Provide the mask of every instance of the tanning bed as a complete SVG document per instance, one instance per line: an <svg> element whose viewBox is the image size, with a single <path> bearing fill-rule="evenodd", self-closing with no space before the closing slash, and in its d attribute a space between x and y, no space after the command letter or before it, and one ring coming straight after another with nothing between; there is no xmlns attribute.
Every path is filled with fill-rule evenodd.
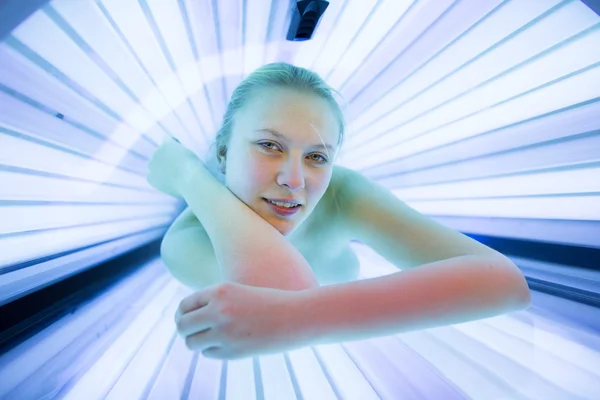
<svg viewBox="0 0 600 400"><path fill-rule="evenodd" d="M0 399L13 399L577 399L600 399L600 22L598 2L587 0L331 0L310 40L286 41L295 4L286 1L146 0L4 0L0 5ZM386 187L413 208L506 254L521 268L532 291L532 306L527 310L478 321L360 341L310 347L280 354L227 361L210 359L188 350L175 329L173 314L180 300L192 292L170 276L159 257L160 239L185 205L151 188L145 180L147 163L165 133L171 133L205 160L233 88L254 68L279 60L315 70L342 94L349 130L338 164L357 170ZM360 280L396 272L397 268L360 242L352 243L361 263Z"/></svg>

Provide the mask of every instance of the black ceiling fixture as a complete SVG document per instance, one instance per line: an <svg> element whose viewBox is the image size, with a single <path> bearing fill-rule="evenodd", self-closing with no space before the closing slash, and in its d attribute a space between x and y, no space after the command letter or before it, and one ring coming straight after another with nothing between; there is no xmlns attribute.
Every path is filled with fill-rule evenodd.
<svg viewBox="0 0 600 400"><path fill-rule="evenodd" d="M600 0L583 0L581 1L597 14L600 15Z"/></svg>
<svg viewBox="0 0 600 400"><path fill-rule="evenodd" d="M26 1L20 0L0 0L0 41L3 41L11 32L31 15L50 1L48 0L30 0Z"/></svg>
<svg viewBox="0 0 600 400"><path fill-rule="evenodd" d="M293 7L292 18L290 28L287 36L287 40L292 41L303 41L311 39L321 17L329 5L329 1L315 0L301 0L296 2Z"/></svg>

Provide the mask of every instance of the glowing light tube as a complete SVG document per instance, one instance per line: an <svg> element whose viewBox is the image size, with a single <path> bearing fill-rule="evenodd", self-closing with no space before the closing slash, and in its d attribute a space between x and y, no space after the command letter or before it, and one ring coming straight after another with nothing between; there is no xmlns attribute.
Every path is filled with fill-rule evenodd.
<svg viewBox="0 0 600 400"><path fill-rule="evenodd" d="M600 236L600 17L580 0L503 0L331 1L312 40L301 43L284 40L290 10L285 2L166 0L53 0L45 3L18 26L15 15L6 15L16 27L0 42L0 306L11 310L30 299L51 303L33 315L6 313L22 319L0 335L0 399L68 398L219 399L381 399L600 398L600 272L598 268ZM132 261L150 243L156 246L185 204L152 188L146 181L148 163L167 132L202 157L216 136L231 93L240 80L262 64L282 60L315 70L340 94L349 129L337 164L358 170L418 211L450 227L503 249L524 274L532 292L532 306L527 310L477 321L359 341L308 347L292 351L231 361L211 360L187 349L172 319L180 300L193 292L172 278L157 252ZM358 241L349 244L360 260L360 280L398 272L402 265L394 265ZM97 272L113 284L77 288L56 302L44 295ZM113 265L123 273L107 276Z"/></svg>

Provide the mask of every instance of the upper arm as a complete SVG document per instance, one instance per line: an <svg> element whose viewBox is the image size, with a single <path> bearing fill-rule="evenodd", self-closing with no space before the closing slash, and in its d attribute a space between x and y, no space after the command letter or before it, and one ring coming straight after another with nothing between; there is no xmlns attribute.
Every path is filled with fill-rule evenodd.
<svg viewBox="0 0 600 400"><path fill-rule="evenodd" d="M190 207L186 207L184 211L175 219L169 228L167 233L177 231L185 228L191 226L202 226Z"/></svg>
<svg viewBox="0 0 600 400"><path fill-rule="evenodd" d="M394 195L389 190L365 177L357 171L346 169L346 173L343 196L344 200L343 216L346 229L351 238L363 242L400 269L410 268L436 261L469 254L504 257L498 252L462 234L436 222L410 207Z"/></svg>
<svg viewBox="0 0 600 400"><path fill-rule="evenodd" d="M188 227L193 227L200 223L199 222L189 207L187 207L173 222L168 229L163 238L161 244L161 255L163 259L166 257L171 259L171 253L173 253L172 249L176 242L173 238L178 233L184 229Z"/></svg>
<svg viewBox="0 0 600 400"><path fill-rule="evenodd" d="M220 270L210 238L191 210L187 208L173 223L163 238L161 245L161 257L166 267L176 279L190 287L197 289L220 282L222 280Z"/></svg>

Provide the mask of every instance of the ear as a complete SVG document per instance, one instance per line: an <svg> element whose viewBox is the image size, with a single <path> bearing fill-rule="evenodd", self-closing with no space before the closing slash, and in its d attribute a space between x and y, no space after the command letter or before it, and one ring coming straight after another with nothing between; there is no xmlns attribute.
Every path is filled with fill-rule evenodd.
<svg viewBox="0 0 600 400"><path fill-rule="evenodd" d="M218 156L218 161L222 175L226 173L226 158L222 156Z"/></svg>

